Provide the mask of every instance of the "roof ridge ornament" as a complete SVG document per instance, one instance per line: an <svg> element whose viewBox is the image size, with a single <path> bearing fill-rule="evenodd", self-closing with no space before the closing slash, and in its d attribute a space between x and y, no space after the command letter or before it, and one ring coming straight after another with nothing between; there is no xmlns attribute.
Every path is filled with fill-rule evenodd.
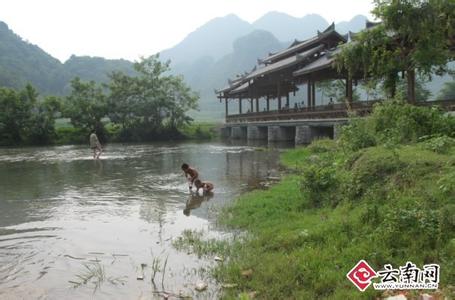
<svg viewBox="0 0 455 300"><path fill-rule="evenodd" d="M335 23L333 22L321 33L327 33L335 30ZM319 31L318 32L319 34Z"/></svg>

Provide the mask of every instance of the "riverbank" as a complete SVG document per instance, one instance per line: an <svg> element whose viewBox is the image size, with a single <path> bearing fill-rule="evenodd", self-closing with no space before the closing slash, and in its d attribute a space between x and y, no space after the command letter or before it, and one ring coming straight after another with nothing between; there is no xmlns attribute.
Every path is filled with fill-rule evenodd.
<svg viewBox="0 0 455 300"><path fill-rule="evenodd" d="M181 140L210 140L214 139L218 136L217 123L199 122L194 122L177 130L175 129L164 130L160 132L157 132L145 139L140 136L132 136L136 133L126 136L128 133L123 132L121 128L110 123L105 124L105 132L103 135L103 139L107 142L113 143L118 142L143 142L158 141ZM51 144L61 145L78 144L86 144L88 141L88 137L89 133L81 129L75 128L67 121L61 119L56 125L54 137Z"/></svg>
<svg viewBox="0 0 455 300"><path fill-rule="evenodd" d="M245 299L254 297L266 299L358 299L384 297L398 292L375 291L371 285L363 294L345 276L363 258L377 271L383 270L386 263L397 269L410 261L422 269L424 264L440 264L440 289L428 291L432 294L454 295L455 271L455 160L454 119L432 109L417 108L401 103L390 102L377 107L371 117L361 120L352 120L351 125L345 127L338 141L320 140L307 147L288 151L282 155L281 162L291 170L278 184L265 191L256 191L243 195L221 213L221 222L231 230L246 232L246 237L234 241L217 254L226 256L226 262L215 269L213 275L218 281L231 287L224 292L225 298L237 298L239 294ZM418 298L419 291L406 292L408 298Z"/></svg>

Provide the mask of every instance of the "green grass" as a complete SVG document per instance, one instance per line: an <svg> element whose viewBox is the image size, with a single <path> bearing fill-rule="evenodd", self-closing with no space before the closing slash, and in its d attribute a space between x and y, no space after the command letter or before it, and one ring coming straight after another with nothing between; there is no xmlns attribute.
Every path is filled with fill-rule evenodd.
<svg viewBox="0 0 455 300"><path fill-rule="evenodd" d="M281 159L283 164L295 170L294 174L286 176L280 183L265 191L254 191L242 196L223 212L222 222L230 228L245 230L249 234L247 239L232 243L228 263L221 265L214 270L214 275L221 283L235 283L238 287L224 291L224 298L237 298L239 294L257 291L260 299L364 299L380 297L382 293L371 288L361 294L346 278L346 274L361 259L365 259L377 270L382 269L384 264L389 263L397 267L403 265L409 260L421 267L426 263L439 263L441 267L441 285L448 296L452 292L446 288L455 281L455 148L444 154L424 149L419 143L393 147L378 146L367 148L354 152L346 152L334 141L320 140L306 148L299 148L285 152ZM241 272L248 269L254 270L251 278L245 279Z"/></svg>

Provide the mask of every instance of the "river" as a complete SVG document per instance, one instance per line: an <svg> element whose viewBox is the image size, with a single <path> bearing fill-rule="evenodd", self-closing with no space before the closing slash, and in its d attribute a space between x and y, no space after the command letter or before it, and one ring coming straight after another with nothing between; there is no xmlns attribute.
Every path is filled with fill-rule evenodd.
<svg viewBox="0 0 455 300"><path fill-rule="evenodd" d="M277 173L279 151L251 146L213 142L209 143L121 144L109 144L98 161L94 161L87 146L70 146L15 148L0 148L0 299L152 299L155 288L151 282L153 260L160 261L162 267L167 257L166 271L157 273L159 289L203 299L215 298L219 288L204 271L215 263L213 259L200 259L193 254L175 250L171 242L185 230L203 231L206 237L224 238L230 234L217 227L217 215L222 207L247 190L259 187L261 183ZM199 170L202 179L212 181L216 187L212 198L191 195L180 167L185 161ZM97 288L92 282L84 285L82 279L88 272L87 268L102 270L103 279ZM208 282L209 288L201 293L195 292L194 284L199 281ZM136 279L141 265L144 264L144 280Z"/></svg>

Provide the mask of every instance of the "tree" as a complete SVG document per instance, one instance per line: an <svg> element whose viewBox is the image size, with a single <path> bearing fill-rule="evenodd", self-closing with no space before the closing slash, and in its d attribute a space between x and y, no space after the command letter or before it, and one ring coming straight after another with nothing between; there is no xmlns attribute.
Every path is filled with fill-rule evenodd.
<svg viewBox="0 0 455 300"><path fill-rule="evenodd" d="M147 138L154 134L165 129L175 130L185 124L189 123L192 119L185 115L188 110L197 108L197 103L198 97L185 83L182 77L178 76L169 75L169 62L164 63L158 60L160 56L156 55L144 59L134 64L134 68L139 76L132 77L120 72L115 72L110 75L111 80L108 86L110 90L110 94L108 98L109 108L109 117L111 121L122 126L124 132L141 131L142 138Z"/></svg>
<svg viewBox="0 0 455 300"><path fill-rule="evenodd" d="M425 0L375 0L375 8L372 13L383 22L372 29L363 31L356 37L354 42L344 46L337 58L336 64L339 70L346 69L351 77L360 74L367 78L382 79L389 96L394 97L399 78L398 73L405 72L407 81L407 97L409 102L415 102L416 73L429 77L434 72L441 75L447 71L447 63L453 55L451 51L454 45L455 1Z"/></svg>
<svg viewBox="0 0 455 300"><path fill-rule="evenodd" d="M106 116L107 112L107 100L102 87L96 85L95 81L83 82L77 77L71 81L71 91L70 95L66 97L65 108L65 116L70 118L73 126L88 132L95 129L102 140L104 133L104 127L101 121L102 118Z"/></svg>
<svg viewBox="0 0 455 300"><path fill-rule="evenodd" d="M39 144L45 144L51 142L54 133L55 113L60 110L60 103L58 98L54 97L47 97L43 101L39 101L37 92L31 85L27 85L23 90L17 91L6 88L0 88L0 144L9 145L26 143Z"/></svg>
<svg viewBox="0 0 455 300"><path fill-rule="evenodd" d="M30 116L30 110L15 90L7 88L0 88L0 142L5 145L18 144L22 142L25 136L24 129Z"/></svg>
<svg viewBox="0 0 455 300"><path fill-rule="evenodd" d="M28 130L27 137L28 142L32 144L47 144L51 143L55 135L55 121L56 115L62 110L61 101L58 97L52 96L47 96L43 101L39 101L35 106L30 117L30 122L31 126Z"/></svg>

